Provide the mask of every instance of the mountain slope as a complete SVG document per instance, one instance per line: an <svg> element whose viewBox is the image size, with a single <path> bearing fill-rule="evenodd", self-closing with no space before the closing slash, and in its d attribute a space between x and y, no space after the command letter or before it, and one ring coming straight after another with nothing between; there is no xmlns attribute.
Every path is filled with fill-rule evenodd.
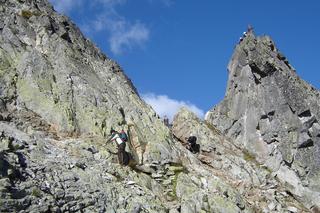
<svg viewBox="0 0 320 213"><path fill-rule="evenodd" d="M199 121L191 112L183 111L176 117L172 133L163 123L152 109L141 100L134 87L119 65L106 56L81 34L79 30L67 17L57 14L47 0L0 0L0 175L0 212L187 212L266 212L309 211L301 202L291 195L290 187L278 182L277 177L282 173L274 173L244 150L240 142L234 143L233 139L224 135L216 128L207 122ZM126 150L133 158L129 166L120 166L117 159L117 146L111 143L106 144L111 127L119 130L123 128L131 134ZM193 154L186 149L181 142L193 131L197 132L201 149L200 154Z"/></svg>
<svg viewBox="0 0 320 213"><path fill-rule="evenodd" d="M0 134L1 141L0 158L0 193L0 211L19 211L23 209L36 212L55 211L78 211L82 209L101 211L108 209L114 209L120 212L145 208L149 211L157 211L164 212L171 205L165 205L159 200L163 195L162 187L149 175L141 174L131 169L118 166L116 155L116 148L114 144L104 145L112 127L118 130L130 128L133 145L130 151L134 158L133 164L144 164L143 170L151 170L150 164L157 165L161 168L179 161L177 153L173 148L172 141L169 131L151 108L141 100L131 82L118 65L106 56L81 34L79 30L67 17L57 14L48 1L24 0L1 1L0 12ZM141 206L149 201L146 207Z"/></svg>
<svg viewBox="0 0 320 213"><path fill-rule="evenodd" d="M1 15L1 20L4 20L1 32L1 44L0 49L1 59L1 97L4 104L13 106L12 111L21 108L29 110L37 114L48 123L58 136L77 136L92 135L104 137L109 134L111 127L120 129L124 118L119 109L124 109L125 121L137 127L141 132L140 139L141 143L151 144L157 141L163 141L161 149L169 151L170 147L166 141L169 140L169 131L163 125L152 109L141 100L131 82L116 63L109 59L89 41L85 39L77 27L65 17L55 13L47 1L40 2L36 1L5 1ZM152 161L150 158L160 158L154 154L150 157L148 153L153 150L152 145L146 147L147 151L144 159ZM154 135L155 131L163 133ZM154 146L159 146L158 142Z"/></svg>

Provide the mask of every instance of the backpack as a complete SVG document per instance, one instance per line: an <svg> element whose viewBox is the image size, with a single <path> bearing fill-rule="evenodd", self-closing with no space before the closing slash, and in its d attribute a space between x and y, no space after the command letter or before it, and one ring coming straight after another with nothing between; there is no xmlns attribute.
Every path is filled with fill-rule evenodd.
<svg viewBox="0 0 320 213"><path fill-rule="evenodd" d="M126 133L122 130L119 134L120 138L125 142L129 141L128 140L128 137Z"/></svg>
<svg viewBox="0 0 320 213"><path fill-rule="evenodd" d="M191 144L195 144L197 139L195 136L190 136L187 141Z"/></svg>

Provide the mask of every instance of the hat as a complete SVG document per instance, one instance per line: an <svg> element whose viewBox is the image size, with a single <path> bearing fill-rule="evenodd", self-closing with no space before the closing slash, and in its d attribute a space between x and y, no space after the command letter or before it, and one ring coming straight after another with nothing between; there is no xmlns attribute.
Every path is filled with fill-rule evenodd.
<svg viewBox="0 0 320 213"><path fill-rule="evenodd" d="M112 127L110 130L110 134L114 134L112 133L116 132Z"/></svg>

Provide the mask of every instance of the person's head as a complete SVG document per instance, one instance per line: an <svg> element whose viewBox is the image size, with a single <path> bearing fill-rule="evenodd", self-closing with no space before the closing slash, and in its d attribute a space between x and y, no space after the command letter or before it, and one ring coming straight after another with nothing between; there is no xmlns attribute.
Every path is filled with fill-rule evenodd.
<svg viewBox="0 0 320 213"><path fill-rule="evenodd" d="M117 132L112 128L111 127L110 134L113 134Z"/></svg>
<svg viewBox="0 0 320 213"><path fill-rule="evenodd" d="M254 32L253 31L253 29L252 25L249 24L247 28L247 32L250 33Z"/></svg>

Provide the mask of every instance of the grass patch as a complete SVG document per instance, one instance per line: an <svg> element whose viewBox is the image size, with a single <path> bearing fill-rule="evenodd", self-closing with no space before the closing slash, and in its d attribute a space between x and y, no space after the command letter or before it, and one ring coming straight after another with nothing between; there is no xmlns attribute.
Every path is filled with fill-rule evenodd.
<svg viewBox="0 0 320 213"><path fill-rule="evenodd" d="M42 198L41 194L41 190L37 188L33 188L31 194L32 196L40 198L41 196Z"/></svg>
<svg viewBox="0 0 320 213"><path fill-rule="evenodd" d="M9 139L9 141L8 145L9 151L14 152L15 152L21 148L22 147L18 144L13 145L13 141Z"/></svg>
<svg viewBox="0 0 320 213"><path fill-rule="evenodd" d="M265 166L257 161L256 157L247 150L243 150L242 153L243 151L243 156L244 160L248 161L246 162L250 162L254 163L257 167L264 169L266 172L271 173L272 173L272 171L269 167Z"/></svg>
<svg viewBox="0 0 320 213"><path fill-rule="evenodd" d="M26 10L22 10L21 12L21 16L27 19L28 19L33 16L33 13L30 11Z"/></svg>
<svg viewBox="0 0 320 213"><path fill-rule="evenodd" d="M270 174L274 171L273 170L264 164L257 161L256 157L247 150L243 150L242 153L243 151L243 158L245 161L253 163L255 166L263 170L267 173Z"/></svg>
<svg viewBox="0 0 320 213"><path fill-rule="evenodd" d="M256 162L256 159L254 155L250 153L248 152L250 151L244 150L243 149L244 160L251 162Z"/></svg>
<svg viewBox="0 0 320 213"><path fill-rule="evenodd" d="M172 197L176 200L178 199L176 191L177 183L178 175L182 172L176 172L174 176L174 180L173 178L172 183L173 188L172 191L173 189L172 193Z"/></svg>
<svg viewBox="0 0 320 213"><path fill-rule="evenodd" d="M180 170L174 171L174 177L172 181L172 196L176 201L178 198L176 192L177 183L179 174L181 173L188 174L189 172L186 167L185 168L182 164L176 163L170 163L170 166L178 167L182 167L184 169Z"/></svg>
<svg viewBox="0 0 320 213"><path fill-rule="evenodd" d="M220 130L219 130L210 123L206 121L204 121L204 124L212 131L216 134L219 135L223 135Z"/></svg>
<svg viewBox="0 0 320 213"><path fill-rule="evenodd" d="M33 16L40 16L41 14L41 13L37 11L35 12L34 12L27 10L22 10L21 12L21 16L27 19L31 18Z"/></svg>
<svg viewBox="0 0 320 213"><path fill-rule="evenodd" d="M263 165L263 166L260 167L266 171L266 172L271 173L273 172L271 168L268 167Z"/></svg>

